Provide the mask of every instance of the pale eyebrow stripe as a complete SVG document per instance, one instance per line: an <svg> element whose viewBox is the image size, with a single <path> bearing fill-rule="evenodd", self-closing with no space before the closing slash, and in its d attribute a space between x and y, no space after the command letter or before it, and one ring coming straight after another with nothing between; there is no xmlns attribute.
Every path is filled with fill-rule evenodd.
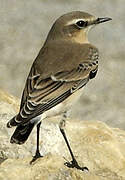
<svg viewBox="0 0 125 180"><path fill-rule="evenodd" d="M74 24L79 21L87 21L84 19L74 19L70 21L65 25L69 25Z"/></svg>

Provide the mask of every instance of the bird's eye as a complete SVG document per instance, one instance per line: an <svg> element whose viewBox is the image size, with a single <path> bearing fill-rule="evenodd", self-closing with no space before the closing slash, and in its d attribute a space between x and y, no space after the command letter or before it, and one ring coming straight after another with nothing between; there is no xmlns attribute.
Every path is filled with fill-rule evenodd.
<svg viewBox="0 0 125 180"><path fill-rule="evenodd" d="M76 25L80 28L82 28L86 26L87 24L88 23L82 20L81 20L77 22L76 21Z"/></svg>

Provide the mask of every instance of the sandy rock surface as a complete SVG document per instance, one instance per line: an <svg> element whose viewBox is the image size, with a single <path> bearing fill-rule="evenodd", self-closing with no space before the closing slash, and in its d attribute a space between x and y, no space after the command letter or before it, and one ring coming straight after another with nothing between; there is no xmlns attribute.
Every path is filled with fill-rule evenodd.
<svg viewBox="0 0 125 180"><path fill-rule="evenodd" d="M70 156L64 141L57 125L58 117L44 121L41 127L41 136L40 147L41 154L45 156L38 160L31 165L29 164L35 151L36 139L36 127L33 131L32 134L26 143L23 145L10 144L9 141L11 135L14 129L7 129L6 124L9 119L16 114L18 107L18 101L17 99L2 91L0 91L0 180L12 180L10 179L19 180L73 180L125 180L125 132L122 130L108 127L107 125L101 122L97 121L90 122L86 121L86 122L68 119L66 129L67 136L69 140L73 150L76 158L80 166L85 166L89 168L89 172L83 172L74 168L75 169L71 169L65 166L64 163L71 160Z"/></svg>

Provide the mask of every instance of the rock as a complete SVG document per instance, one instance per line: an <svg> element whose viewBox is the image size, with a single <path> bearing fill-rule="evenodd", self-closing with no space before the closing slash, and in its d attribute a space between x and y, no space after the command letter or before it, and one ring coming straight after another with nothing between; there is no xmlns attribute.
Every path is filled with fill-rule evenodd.
<svg viewBox="0 0 125 180"><path fill-rule="evenodd" d="M10 137L15 129L7 129L6 126L7 121L11 118L17 113L19 101L15 98L7 94L0 90L0 149L1 147L0 156L0 180L14 179L15 180L70 180L124 180L125 178L125 131L115 128L110 128L105 124L101 122L95 121L85 121L87 122L76 120L67 119L66 133L69 140L75 156L80 166L85 166L89 168L89 172L83 172L74 168L75 169L71 169L65 166L64 163L71 160L70 156L63 138L59 130L57 123L60 117L51 118L43 121L41 128L40 144L41 150L40 148L41 154L45 156L39 159L31 165L29 164L35 152L36 144L36 127L33 131L27 142L23 145L10 144L9 141Z"/></svg>
<svg viewBox="0 0 125 180"><path fill-rule="evenodd" d="M76 170L77 169L70 169L64 166L64 161L62 157L55 155L57 156L52 155L48 155L43 158L38 160L34 165L29 165L29 159L28 158L23 160L23 161L19 159L17 160L9 159L3 162L0 169L0 179L3 180L9 179L10 180L12 179L17 180L60 180L94 180L100 180L100 178L96 175L90 172L91 173L88 173Z"/></svg>
<svg viewBox="0 0 125 180"><path fill-rule="evenodd" d="M7 112L11 109L10 113L14 111L14 110L17 111L18 111L19 107L19 102L18 98L15 97L0 89L0 105L2 105L0 109L0 112L2 112L1 109L3 109L3 113L4 112L8 111ZM11 106L13 108L7 108L7 106ZM4 106L3 103L4 104L6 104L5 108Z"/></svg>

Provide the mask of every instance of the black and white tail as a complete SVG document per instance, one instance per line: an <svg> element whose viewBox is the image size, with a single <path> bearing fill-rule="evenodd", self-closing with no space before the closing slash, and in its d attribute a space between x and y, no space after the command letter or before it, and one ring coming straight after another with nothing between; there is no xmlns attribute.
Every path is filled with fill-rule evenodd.
<svg viewBox="0 0 125 180"><path fill-rule="evenodd" d="M14 117L7 123L7 127L10 128L14 126L17 126L10 140L11 143L21 144L25 143L25 142L28 138L36 123L30 122L27 124L22 125L24 124L18 124L18 121L16 119L17 116L16 116Z"/></svg>

